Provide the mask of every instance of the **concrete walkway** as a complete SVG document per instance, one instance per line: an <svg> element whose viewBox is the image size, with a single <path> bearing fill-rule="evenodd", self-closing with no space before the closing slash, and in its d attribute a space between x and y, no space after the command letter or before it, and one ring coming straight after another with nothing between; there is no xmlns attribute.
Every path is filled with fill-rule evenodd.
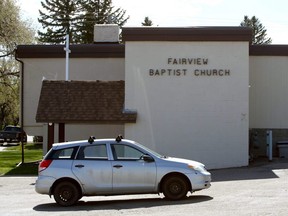
<svg viewBox="0 0 288 216"><path fill-rule="evenodd" d="M0 150L0 151L4 151L3 150L10 147L19 145L19 143L8 143L10 144L6 143L1 143Z"/></svg>
<svg viewBox="0 0 288 216"><path fill-rule="evenodd" d="M7 147L4 146L0 146L0 151L2 151Z"/></svg>

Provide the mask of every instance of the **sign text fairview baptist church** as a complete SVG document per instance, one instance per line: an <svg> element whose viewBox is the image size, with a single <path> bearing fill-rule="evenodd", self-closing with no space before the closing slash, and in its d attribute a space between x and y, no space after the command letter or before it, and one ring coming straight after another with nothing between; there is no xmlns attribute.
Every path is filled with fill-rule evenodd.
<svg viewBox="0 0 288 216"><path fill-rule="evenodd" d="M193 75L197 77L204 76L217 76L221 77L226 76L230 76L230 69L225 69L205 68L207 67L204 67L209 65L209 59L207 58L167 58L167 63L170 68L169 67L165 68L150 68L149 71L149 76L180 76ZM189 65L194 67L184 68L181 67L185 66L189 66ZM199 68L196 67L198 66Z"/></svg>

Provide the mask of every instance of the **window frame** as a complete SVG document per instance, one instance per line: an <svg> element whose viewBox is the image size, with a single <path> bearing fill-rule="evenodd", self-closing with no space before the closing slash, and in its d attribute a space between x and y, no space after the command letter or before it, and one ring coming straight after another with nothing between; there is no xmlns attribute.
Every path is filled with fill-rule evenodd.
<svg viewBox="0 0 288 216"><path fill-rule="evenodd" d="M104 161L108 161L109 159L109 157L107 145L106 143L96 144L81 146L78 151L77 153L76 160L93 160ZM94 146L105 146L106 150L106 157L85 157L84 152L85 148L89 147L93 147Z"/></svg>
<svg viewBox="0 0 288 216"><path fill-rule="evenodd" d="M137 161L142 160L141 157L137 158L128 158L122 157L118 158L115 150L114 146L119 146L128 147L132 149L136 150L141 153L142 153L141 156L146 154L146 153L139 149L133 146L125 144L111 143L110 145L112 153L112 154L114 161Z"/></svg>
<svg viewBox="0 0 288 216"><path fill-rule="evenodd" d="M75 157L77 152L78 152L79 146L73 146L75 147L70 147L58 149L51 149L51 150L45 159L56 160L74 160ZM59 158L60 153L57 158L53 157L57 152L68 150L69 149L73 149L73 150L70 157L65 157L61 158L61 157Z"/></svg>

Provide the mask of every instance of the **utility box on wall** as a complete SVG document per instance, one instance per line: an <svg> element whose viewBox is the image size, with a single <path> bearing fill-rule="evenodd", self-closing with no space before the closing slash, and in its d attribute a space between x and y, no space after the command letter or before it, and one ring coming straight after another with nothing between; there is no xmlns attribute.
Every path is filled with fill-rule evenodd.
<svg viewBox="0 0 288 216"><path fill-rule="evenodd" d="M278 143L277 141L277 145L279 152L279 157L282 158L288 158L288 141L279 141Z"/></svg>

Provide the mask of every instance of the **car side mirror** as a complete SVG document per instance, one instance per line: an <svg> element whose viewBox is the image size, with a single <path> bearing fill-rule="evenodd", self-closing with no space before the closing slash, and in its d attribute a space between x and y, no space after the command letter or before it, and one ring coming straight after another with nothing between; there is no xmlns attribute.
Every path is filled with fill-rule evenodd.
<svg viewBox="0 0 288 216"><path fill-rule="evenodd" d="M154 162L154 158L149 155L143 155L142 158L145 162Z"/></svg>

